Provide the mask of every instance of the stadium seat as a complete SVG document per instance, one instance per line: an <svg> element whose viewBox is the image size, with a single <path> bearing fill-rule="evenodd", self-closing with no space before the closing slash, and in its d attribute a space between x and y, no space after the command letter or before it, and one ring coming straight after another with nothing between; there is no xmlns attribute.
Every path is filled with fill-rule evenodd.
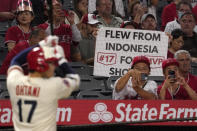
<svg viewBox="0 0 197 131"><path fill-rule="evenodd" d="M4 75L0 75L0 93L7 90L6 81L6 77L8 76Z"/></svg>
<svg viewBox="0 0 197 131"><path fill-rule="evenodd" d="M120 78L120 76L112 76L108 78L107 81L107 86L108 90L113 90L113 87L116 80Z"/></svg>
<svg viewBox="0 0 197 131"><path fill-rule="evenodd" d="M98 76L93 76L93 78L99 81L103 81L104 83L105 89L106 91L109 90L107 86L107 83L108 77Z"/></svg>
<svg viewBox="0 0 197 131"><path fill-rule="evenodd" d="M79 86L80 91L86 90L90 90L99 91L105 90L105 85L103 80L97 80L93 78L95 77L88 75L80 75L81 80L80 87Z"/></svg>
<svg viewBox="0 0 197 131"><path fill-rule="evenodd" d="M73 4L73 0L63 0L63 9L66 10L73 10L74 9Z"/></svg>
<svg viewBox="0 0 197 131"><path fill-rule="evenodd" d="M197 76L197 63L192 62L191 65L191 72L192 74Z"/></svg>
<svg viewBox="0 0 197 131"><path fill-rule="evenodd" d="M77 99L112 99L112 92L110 91L93 91L87 90L89 91L83 91L79 92L78 96L77 94Z"/></svg>
<svg viewBox="0 0 197 131"><path fill-rule="evenodd" d="M4 92L0 93L0 99L9 99L10 97L8 91L2 91Z"/></svg>
<svg viewBox="0 0 197 131"><path fill-rule="evenodd" d="M161 85L164 80L164 76L149 76L148 78L149 80L153 80L158 84L156 85Z"/></svg>
<svg viewBox="0 0 197 131"><path fill-rule="evenodd" d="M7 76L5 75L0 75L0 99L8 99L9 98L9 94L8 93L6 80Z"/></svg>
<svg viewBox="0 0 197 131"><path fill-rule="evenodd" d="M3 61L5 58L8 52L7 48L3 47L0 47L0 55L1 53L0 58L0 67L2 65Z"/></svg>
<svg viewBox="0 0 197 131"><path fill-rule="evenodd" d="M72 68L77 74L82 75L92 75L93 73L93 68L88 66L88 65L85 64L81 62L69 62L68 65L72 67Z"/></svg>
<svg viewBox="0 0 197 131"><path fill-rule="evenodd" d="M1 31L0 34L0 46L1 48L4 47L4 36L1 35Z"/></svg>

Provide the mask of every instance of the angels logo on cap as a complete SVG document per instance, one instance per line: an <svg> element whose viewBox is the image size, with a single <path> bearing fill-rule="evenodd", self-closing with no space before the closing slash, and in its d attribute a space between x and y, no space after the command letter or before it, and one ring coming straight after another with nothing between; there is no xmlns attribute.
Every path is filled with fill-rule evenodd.
<svg viewBox="0 0 197 131"><path fill-rule="evenodd" d="M95 15L93 14L88 14L84 15L84 16L82 20L83 23L86 24L93 24L91 25L96 24L100 23L97 19Z"/></svg>

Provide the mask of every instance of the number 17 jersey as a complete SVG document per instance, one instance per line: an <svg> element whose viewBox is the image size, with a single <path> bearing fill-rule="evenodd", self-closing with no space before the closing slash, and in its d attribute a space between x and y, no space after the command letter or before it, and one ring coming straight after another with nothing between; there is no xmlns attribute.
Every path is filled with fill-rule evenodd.
<svg viewBox="0 0 197 131"><path fill-rule="evenodd" d="M34 78L27 76L26 76L20 71L20 67L16 66L12 67L7 71L9 72L7 80L7 85L10 96L12 106L14 127L16 131L55 131L56 129L56 113L59 99L69 97L71 93L79 84L74 79L66 78L55 77L47 78ZM18 69L13 69L16 68Z"/></svg>

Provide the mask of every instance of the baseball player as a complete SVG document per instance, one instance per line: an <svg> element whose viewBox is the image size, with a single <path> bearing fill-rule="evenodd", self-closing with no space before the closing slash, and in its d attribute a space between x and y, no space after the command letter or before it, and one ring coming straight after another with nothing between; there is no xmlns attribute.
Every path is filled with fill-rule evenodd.
<svg viewBox="0 0 197 131"><path fill-rule="evenodd" d="M78 88L80 80L79 76L73 72L67 64L66 58L60 56L58 52L55 47L48 46L45 45L52 45L53 46L57 44L58 38L54 36L48 36L45 40L41 41L40 47L34 47L31 51L31 47L23 51L13 58L11 65L8 70L7 85L10 96L12 106L13 114L13 119L14 127L16 131L56 131L56 112L58 104L58 99L69 97L72 91ZM62 78L58 77L54 77L54 70L57 65L64 70L66 77ZM28 76L24 76L22 67L20 66L27 61L29 70ZM43 45L44 41L47 44Z"/></svg>

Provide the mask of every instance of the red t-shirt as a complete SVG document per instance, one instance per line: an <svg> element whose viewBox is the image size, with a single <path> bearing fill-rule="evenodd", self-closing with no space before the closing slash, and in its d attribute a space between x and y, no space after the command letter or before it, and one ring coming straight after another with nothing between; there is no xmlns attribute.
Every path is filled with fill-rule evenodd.
<svg viewBox="0 0 197 131"><path fill-rule="evenodd" d="M18 43L22 41L27 41L29 38L31 32L25 33L21 30L19 26L13 26L9 28L8 29L6 33L5 40L5 44L10 43L8 42L13 42Z"/></svg>
<svg viewBox="0 0 197 131"><path fill-rule="evenodd" d="M196 25L197 23L197 5L193 7L192 11L196 18Z"/></svg>
<svg viewBox="0 0 197 131"><path fill-rule="evenodd" d="M165 27L168 22L172 21L176 18L178 18L176 10L176 5L173 1L171 4L165 6L162 13L162 23L161 30L164 31Z"/></svg>
<svg viewBox="0 0 197 131"><path fill-rule="evenodd" d="M180 86L177 92L173 97L173 99L169 91L167 89L165 99L168 100L176 99L177 100L191 100L191 99L185 89L181 86ZM197 82L197 77L192 75L193 74L189 74L188 78L185 79L189 86L197 93L197 85L196 80ZM163 82L162 85L161 84L158 88L158 96L160 93L160 91L163 85Z"/></svg>
<svg viewBox="0 0 197 131"><path fill-rule="evenodd" d="M18 43L7 55L3 62L1 67L0 68L0 74L6 74L8 69L10 65L10 63L13 57L14 57L20 52L29 47L30 47L28 42L26 41L22 41Z"/></svg>
<svg viewBox="0 0 197 131"><path fill-rule="evenodd" d="M172 53L168 50L167 54L167 58L174 58L174 54Z"/></svg>
<svg viewBox="0 0 197 131"><path fill-rule="evenodd" d="M0 12L9 12L17 10L16 9L17 1L19 0L1 0L0 8ZM4 21L4 19L2 18L0 18L0 21Z"/></svg>
<svg viewBox="0 0 197 131"><path fill-rule="evenodd" d="M59 45L62 46L62 47L64 51L65 56L68 61L71 61L70 46L71 46L72 38L72 31L69 25L65 24L59 24L61 25L55 28L54 29L54 35L57 35L59 38ZM48 23L47 22L38 26L39 27L45 30L46 31L48 31L50 27Z"/></svg>

